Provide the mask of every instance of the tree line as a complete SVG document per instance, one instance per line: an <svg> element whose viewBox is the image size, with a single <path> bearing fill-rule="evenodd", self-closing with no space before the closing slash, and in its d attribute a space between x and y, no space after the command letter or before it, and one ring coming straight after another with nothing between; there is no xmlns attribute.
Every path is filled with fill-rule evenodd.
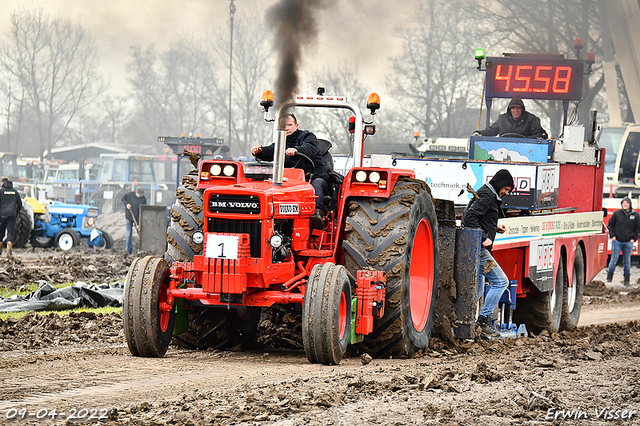
<svg viewBox="0 0 640 426"><path fill-rule="evenodd" d="M154 46L133 45L125 62L129 86L125 94L115 94L101 73L94 36L78 23L59 17L52 17L42 9L21 9L10 13L11 30L0 40L0 118L0 150L37 157L57 146L95 142L124 144L131 146L150 145L165 150L155 142L158 135L199 134L204 137L223 137L235 155L247 155L252 144L270 142L271 127L264 124L258 101L262 91L273 86L275 64L271 36L260 15L239 10L234 25L232 121L228 136L229 96L229 30L223 27L197 38L192 34L181 34L167 49L159 50ZM377 119L379 133L376 137L378 143L413 142L414 131L419 131L422 137L467 137L478 125L482 101L483 74L477 71L472 51L481 46L489 56L500 56L503 52L560 53L574 59L573 39L582 37L586 51L594 51L597 61L583 91L583 98L575 107L574 116L584 123L590 109L598 109L600 120L606 120L606 96L603 91L604 77L597 58L602 58L598 0L538 0L527 2L500 0L432 0L419 3L408 21L391 36L399 38L403 46L386 72L386 91L392 95ZM354 68L343 65L320 64L315 72L303 78L304 87L314 87L321 81L329 93L346 95L364 105L368 89ZM322 115L300 112L304 127L320 133L342 151L349 151L348 117L339 112ZM557 102L527 101L527 108L538 114L555 137L561 132L562 104ZM633 119L624 98L620 100L627 120Z"/></svg>

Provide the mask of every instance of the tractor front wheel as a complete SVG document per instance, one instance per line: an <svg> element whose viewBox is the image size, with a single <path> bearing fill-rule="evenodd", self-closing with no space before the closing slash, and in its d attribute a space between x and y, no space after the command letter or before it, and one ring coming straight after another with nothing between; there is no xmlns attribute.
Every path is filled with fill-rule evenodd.
<svg viewBox="0 0 640 426"><path fill-rule="evenodd" d="M389 199L371 198L355 198L349 202L349 216L346 221L346 237L343 243L345 266L354 278L358 270L374 268L386 273L386 292L383 318L374 320L374 330L358 348L378 356L409 356L428 347L434 323L437 294L438 272L438 227L434 205L427 185L423 181L402 177L396 182Z"/></svg>
<svg viewBox="0 0 640 426"><path fill-rule="evenodd" d="M59 248L64 251L68 251L73 247L79 245L79 237L76 231L70 228L61 230L57 233L55 240L55 245Z"/></svg>
<svg viewBox="0 0 640 426"><path fill-rule="evenodd" d="M169 264L162 258L149 256L142 258L137 258L131 265L125 283L125 288L123 304L123 323L125 334L125 339L132 355L144 357L162 357L166 352L172 337L175 321L175 306L167 304L167 293L170 277L170 271Z"/></svg>
<svg viewBox="0 0 640 426"><path fill-rule="evenodd" d="M328 263L323 265L315 265L310 275L304 297L302 317L302 327L303 343L306 354L310 362L328 365L338 365L346 351L349 340L351 323L351 287L345 266Z"/></svg>

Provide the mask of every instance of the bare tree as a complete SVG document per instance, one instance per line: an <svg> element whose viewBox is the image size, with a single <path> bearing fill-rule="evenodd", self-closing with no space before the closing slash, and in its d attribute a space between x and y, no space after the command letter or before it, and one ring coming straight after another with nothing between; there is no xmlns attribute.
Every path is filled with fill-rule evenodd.
<svg viewBox="0 0 640 426"><path fill-rule="evenodd" d="M133 86L133 98L135 102L134 120L140 122L147 133L147 139L152 140L159 135L176 135L182 133L201 134L208 137L213 136L221 129L220 122L224 110L220 101L222 93L218 85L217 70L213 56L204 46L202 42L197 42L191 37L184 36L163 53L158 55L153 46L144 49L137 47L131 48L132 62L126 67L131 76L129 80Z"/></svg>
<svg viewBox="0 0 640 426"><path fill-rule="evenodd" d="M63 138L73 120L82 110L88 106L106 89L97 70L98 64L94 42L81 26L60 18L50 19L41 8L35 11L20 11L11 13L11 32L3 45L1 61L6 70L16 78L25 94L24 101L35 117L41 153L52 148L54 144Z"/></svg>
<svg viewBox="0 0 640 426"><path fill-rule="evenodd" d="M405 124L403 132L411 136L417 130L428 136L462 136L468 134L469 126L466 108L479 103L482 82L474 66L472 54L475 40L471 16L463 9L460 1L434 0L419 5L415 11L413 21L398 31L398 35L403 43L402 53L393 60L393 74L388 78L390 86L395 94L401 117Z"/></svg>

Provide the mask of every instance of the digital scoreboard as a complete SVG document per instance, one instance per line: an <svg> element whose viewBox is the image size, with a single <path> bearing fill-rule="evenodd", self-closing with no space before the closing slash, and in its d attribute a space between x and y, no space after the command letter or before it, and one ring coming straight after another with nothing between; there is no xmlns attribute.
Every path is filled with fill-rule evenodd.
<svg viewBox="0 0 640 426"><path fill-rule="evenodd" d="M580 100L582 92L584 61L575 59L566 59L555 56L550 57L535 55L523 55L522 56L486 57L486 98L511 98L517 96L524 99L537 99L571 101Z"/></svg>

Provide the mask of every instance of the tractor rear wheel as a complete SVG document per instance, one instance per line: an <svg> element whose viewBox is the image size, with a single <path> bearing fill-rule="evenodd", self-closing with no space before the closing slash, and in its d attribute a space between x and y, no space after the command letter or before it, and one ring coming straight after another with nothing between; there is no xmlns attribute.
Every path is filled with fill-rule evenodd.
<svg viewBox="0 0 640 426"><path fill-rule="evenodd" d="M22 248L26 247L30 240L31 232L33 228L32 218L31 207L28 203L24 202L21 210L16 218L14 236L14 247L18 248Z"/></svg>
<svg viewBox="0 0 640 426"><path fill-rule="evenodd" d="M516 310L514 312L514 321L517 323L525 323L528 330L538 334L545 329L551 332L555 332L559 330L563 306L563 290L565 286L566 276L566 266L562 257L559 262L556 278L555 290L545 292L541 292L535 295L528 295L523 299L518 299Z"/></svg>
<svg viewBox="0 0 640 426"><path fill-rule="evenodd" d="M562 316L560 326L560 330L573 330L577 327L580 316L585 282L585 272L583 250L578 244L575 253L572 274L572 287L568 287L568 280L565 280L565 285L563 291L563 295Z"/></svg>
<svg viewBox="0 0 640 426"><path fill-rule="evenodd" d="M401 177L396 183L389 199L352 199L349 204L349 216L346 221L346 237L343 243L345 265L349 273L355 278L357 270L374 268L386 272L386 297L383 318L374 320L374 330L360 345L360 349L376 356L409 356L428 347L433 327L437 297L438 269L438 226L433 202L427 186L423 181Z"/></svg>
<svg viewBox="0 0 640 426"><path fill-rule="evenodd" d="M55 237L35 236L32 235L31 239L31 243L32 247L37 248L49 248L54 246L55 242Z"/></svg>
<svg viewBox="0 0 640 426"><path fill-rule="evenodd" d="M67 251L79 244L79 237L76 231L70 228L66 228L58 232L55 238L55 245L63 251Z"/></svg>
<svg viewBox="0 0 640 426"><path fill-rule="evenodd" d="M142 258L136 258L130 268L125 283L125 290L123 304L123 323L126 341L132 355L144 357L162 357L166 352L172 337L175 321L175 307L166 304L170 275L170 269L168 263L162 258L149 256Z"/></svg>
<svg viewBox="0 0 640 426"><path fill-rule="evenodd" d="M311 272L305 292L302 315L302 327L303 343L306 354L310 362L328 365L338 365L346 351L349 340L351 327L351 287L345 266L327 263L323 265L316 265Z"/></svg>
<svg viewBox="0 0 640 426"><path fill-rule="evenodd" d="M192 171L183 177L182 184L176 191L176 201L171 208L171 221L167 231L167 250L164 256L168 262L185 261L191 261L194 255L198 255L202 253L203 244L195 244L192 240L193 233L198 230L202 231L204 226L203 205L203 191L197 188L197 182L193 174L198 171Z"/></svg>
<svg viewBox="0 0 640 426"><path fill-rule="evenodd" d="M111 249L113 246L113 240L111 236L105 231L101 229L102 236L102 240L100 244L98 245L90 245L89 247L96 249Z"/></svg>

